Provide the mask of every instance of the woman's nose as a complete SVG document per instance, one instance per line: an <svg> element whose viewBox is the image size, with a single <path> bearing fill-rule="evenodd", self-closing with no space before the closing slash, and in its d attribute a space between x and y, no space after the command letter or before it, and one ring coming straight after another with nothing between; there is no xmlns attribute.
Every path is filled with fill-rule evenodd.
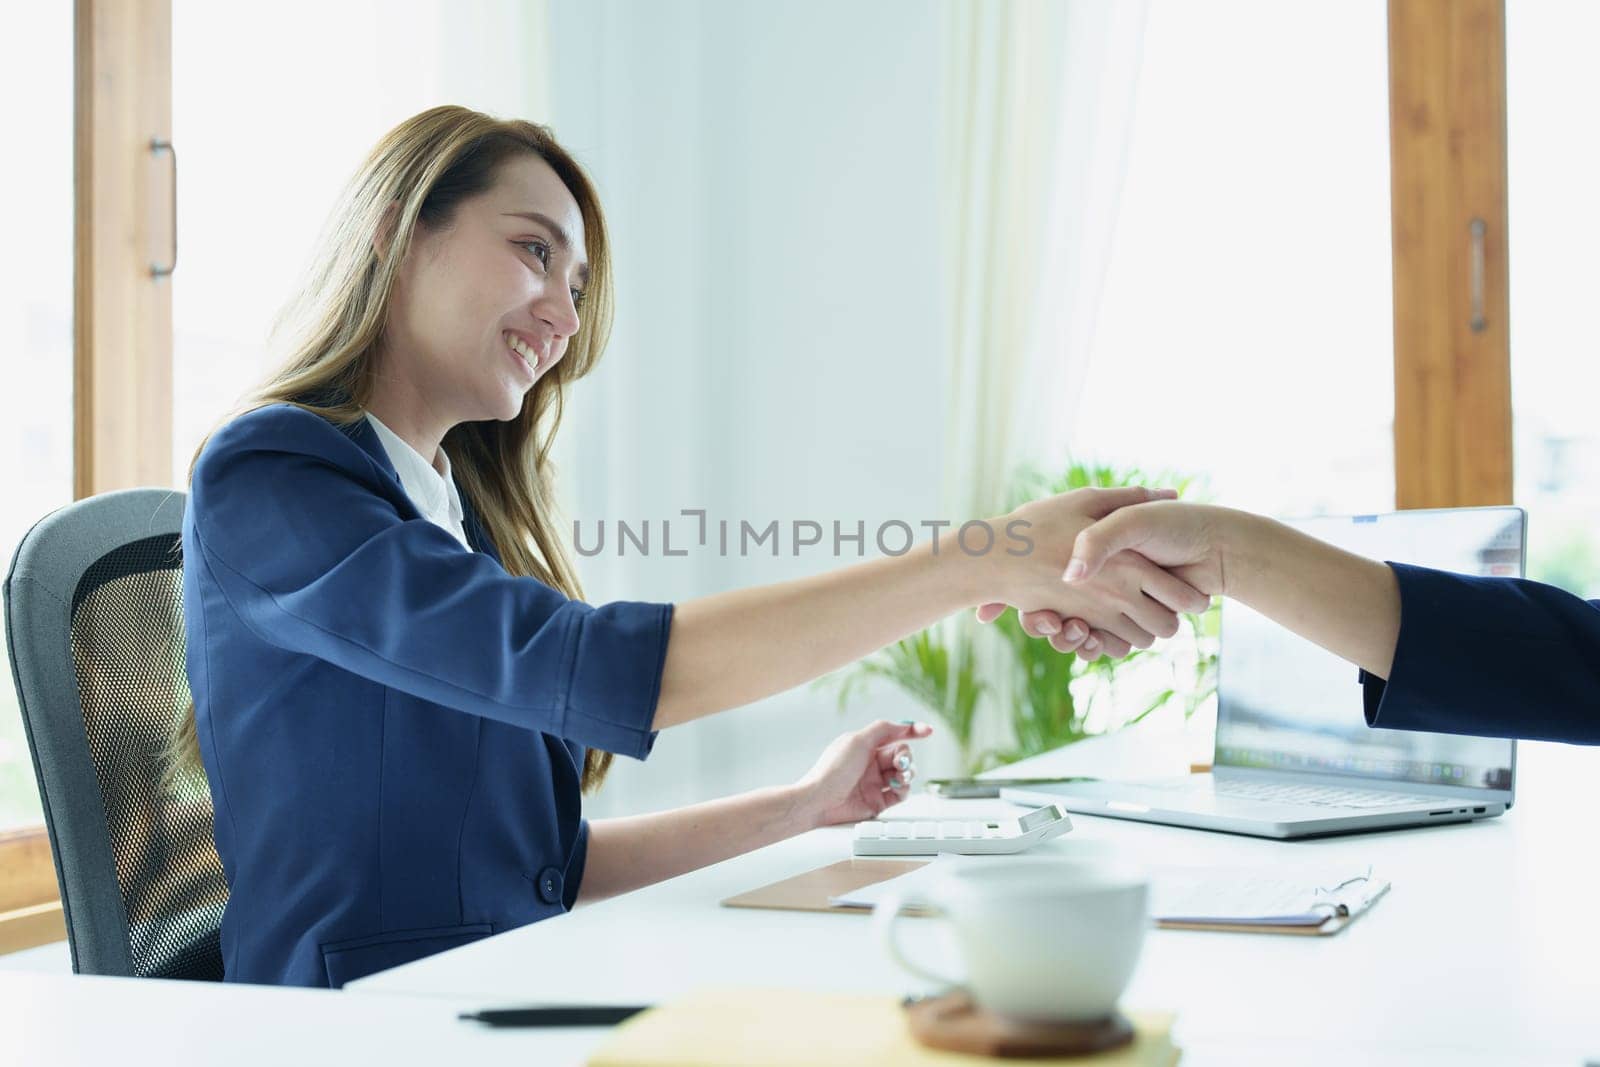
<svg viewBox="0 0 1600 1067"><path fill-rule="evenodd" d="M536 305L537 313L559 337L569 337L576 333L580 325L580 321L572 295L564 288L557 289L550 287L555 291L548 291L542 295Z"/></svg>

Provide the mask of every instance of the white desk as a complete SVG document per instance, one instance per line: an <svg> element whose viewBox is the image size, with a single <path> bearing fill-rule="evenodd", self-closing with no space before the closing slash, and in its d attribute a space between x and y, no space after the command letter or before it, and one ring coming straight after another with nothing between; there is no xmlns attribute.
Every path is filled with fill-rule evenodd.
<svg viewBox="0 0 1600 1067"><path fill-rule="evenodd" d="M366 1067L436 1067L441 1064L518 1067L579 1062L604 1031L496 1031L456 1019L456 1013L469 1007L444 998L366 997L334 991L0 971L0 1063L22 1067L102 1067L197 1067L221 1063L231 1067Z"/></svg>
<svg viewBox="0 0 1600 1067"><path fill-rule="evenodd" d="M1176 1010L1187 1062L1582 1063L1582 1053L1600 1057L1600 924L1590 917L1600 900L1600 836L1593 823L1600 750L1530 743L1520 752L1518 804L1508 816L1478 824L1286 843L1075 816L1075 832L1045 847L1062 854L1129 857L1139 862L1260 865L1284 860L1374 862L1395 887L1371 912L1331 939L1153 930L1125 1002L1130 1007ZM726 909L719 900L849 855L849 829L830 827L653 887L369 977L348 987L358 994L410 994L494 1002L653 1003L702 985L741 985L900 994L916 987L876 949L863 916ZM905 924L908 948L933 961L946 946L936 922ZM899 811L982 811L996 801L941 801L923 795ZM559 1035L591 1048L603 1033Z"/></svg>

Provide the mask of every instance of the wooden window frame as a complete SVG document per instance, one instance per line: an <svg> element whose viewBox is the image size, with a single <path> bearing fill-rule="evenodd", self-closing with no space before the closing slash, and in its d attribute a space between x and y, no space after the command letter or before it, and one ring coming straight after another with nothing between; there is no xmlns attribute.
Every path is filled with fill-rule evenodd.
<svg viewBox="0 0 1600 1067"><path fill-rule="evenodd" d="M1388 10L1393 253L1396 507L1405 508L1510 504L1513 498L1512 431L1509 330L1505 19L1504 0L1390 0Z"/></svg>
<svg viewBox="0 0 1600 1067"><path fill-rule="evenodd" d="M64 939L66 931L48 839L44 828L40 826L0 833L0 955Z"/></svg>

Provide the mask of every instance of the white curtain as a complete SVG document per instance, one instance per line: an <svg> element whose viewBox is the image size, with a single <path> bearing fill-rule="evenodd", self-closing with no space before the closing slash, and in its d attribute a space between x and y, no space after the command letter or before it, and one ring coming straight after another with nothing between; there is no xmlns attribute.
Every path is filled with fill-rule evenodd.
<svg viewBox="0 0 1600 1067"><path fill-rule="evenodd" d="M990 515L1003 504L1007 477L1021 461L1059 462L1080 397L1122 186L1146 14L1145 0L947 0L944 183L950 376L945 501L953 517Z"/></svg>
<svg viewBox="0 0 1600 1067"><path fill-rule="evenodd" d="M813 520L824 526L938 517L944 407L938 191L942 12L924 0L724 0L655 4L623 0L552 0L551 13L553 117L557 134L592 171L600 188L614 242L619 307L611 345L596 372L577 386L557 446L569 517L581 521L585 546L596 545L598 521L652 521L654 554L618 554L614 524L604 552L577 560L590 599L676 600L812 574L857 560L853 552L719 553L715 541L678 559L661 554L661 521L672 517L675 547L693 528L680 509L706 508L709 521L750 522ZM647 762L619 759L603 790L584 804L594 817L655 809L795 779L834 736L880 716L896 720L919 713L909 699L881 690L841 714L830 691L806 687L664 732ZM937 765L930 752L918 757L925 772Z"/></svg>
<svg viewBox="0 0 1600 1067"><path fill-rule="evenodd" d="M953 520L998 515L1006 501L1008 481L1021 463L1062 464L1082 392L1124 176L1143 41L1145 0L946 0L945 155L943 186L949 390L942 504ZM998 641L978 640L972 645L978 671L991 690L973 728L973 753L1007 745L1007 718L992 711L1011 707L1011 671ZM951 639L962 640L964 622L950 620Z"/></svg>
<svg viewBox="0 0 1600 1067"><path fill-rule="evenodd" d="M1101 252L1080 252L1072 243L1108 224L1116 185L1079 157L1120 159L1121 128L1105 115L1102 83L1131 87L1133 58L1099 54L1113 33L1141 22L1107 4L964 4L970 29L953 23L959 10L916 0L797 0L757 4L731 0L653 6L619 0L552 0L552 113L557 133L596 174L613 232L620 303L611 347L599 370L577 388L558 449L568 510L593 546L598 519L657 522L687 508L707 508L711 518L855 523L975 513L946 494L951 460L962 461L955 486L998 488L1014 441L1041 441L1015 424L1022 396L1037 390L1066 344L1039 340L1092 303ZM598 817L683 803L799 776L834 735L874 719L928 714L886 686L839 715L831 693L802 687L747 708L666 732L647 763L619 759L605 789L585 804ZM578 560L590 598L675 600L808 574L853 562L855 556L619 556L613 539L603 554ZM955 770L953 748L941 734L917 758L924 775ZM957 374L947 375L943 348L957 337ZM1066 306L1045 307L1045 289L1072 294ZM1079 90L1066 64L1097 71ZM964 265L947 286L940 262Z"/></svg>

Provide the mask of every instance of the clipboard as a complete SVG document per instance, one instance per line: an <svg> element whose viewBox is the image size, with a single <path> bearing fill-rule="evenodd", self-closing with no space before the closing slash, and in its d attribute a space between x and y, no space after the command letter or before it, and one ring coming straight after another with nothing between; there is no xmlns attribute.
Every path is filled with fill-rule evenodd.
<svg viewBox="0 0 1600 1067"><path fill-rule="evenodd" d="M830 905L830 898L915 871L927 864L927 860L884 860L851 858L809 871L720 901L724 907L813 912L865 916L872 914L870 909ZM1339 907L1318 924L1296 924L1232 922L1206 922L1160 919L1155 924L1163 929L1304 936L1332 936L1366 912L1390 887L1385 881L1380 889L1363 899L1358 907ZM936 914L933 909L912 906L903 911L906 916L924 917Z"/></svg>
<svg viewBox="0 0 1600 1067"><path fill-rule="evenodd" d="M1329 936L1338 932L1359 916L1360 912L1348 915L1334 915L1316 925L1259 924L1241 923L1202 923L1163 919L1156 922L1157 927L1164 929L1246 933L1257 933L1302 936Z"/></svg>
<svg viewBox="0 0 1600 1067"><path fill-rule="evenodd" d="M1369 890L1329 902L1330 912L1319 923L1262 923L1160 919L1157 925L1164 929L1283 934L1297 936L1328 936L1337 933L1365 913L1390 890L1390 883L1386 880L1376 882ZM1373 881L1370 867L1367 875L1350 879L1351 883L1367 883Z"/></svg>

